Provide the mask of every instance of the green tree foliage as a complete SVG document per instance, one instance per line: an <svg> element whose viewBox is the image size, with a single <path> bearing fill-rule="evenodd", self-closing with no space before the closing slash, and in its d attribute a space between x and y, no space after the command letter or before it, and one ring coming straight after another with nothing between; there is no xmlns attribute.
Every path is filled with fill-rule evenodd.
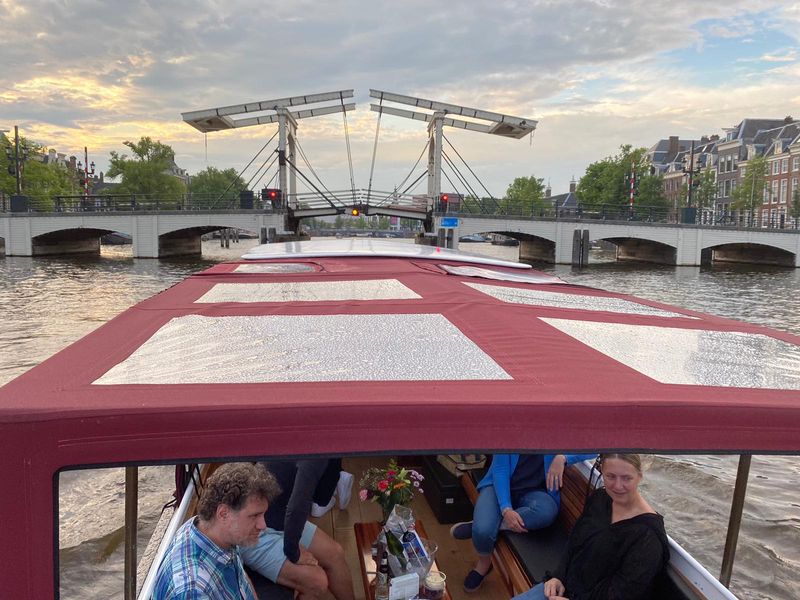
<svg viewBox="0 0 800 600"><path fill-rule="evenodd" d="M527 177L517 177L506 190L505 197L501 202L501 210L504 214L521 215L533 215L537 214L545 207L544 190L544 179L533 176Z"/></svg>
<svg viewBox="0 0 800 600"><path fill-rule="evenodd" d="M106 174L110 178L122 177L121 183L113 193L146 196L154 200L169 199L175 200L186 190L182 182L168 173L174 161L174 152L171 147L158 141L154 141L149 137L143 137L137 142L125 141L124 144L134 153L132 158L112 150L110 157L110 166Z"/></svg>
<svg viewBox="0 0 800 600"><path fill-rule="evenodd" d="M733 190L732 195L733 200L732 204L733 208L744 211L752 217L756 209L762 205L764 197L764 192L767 188L767 173L768 166L766 158L762 156L749 159L746 164L744 175L740 184Z"/></svg>
<svg viewBox="0 0 800 600"><path fill-rule="evenodd" d="M55 196L78 195L81 191L76 180L75 175L62 166L55 164L46 164L41 160L46 152L46 148L37 143L25 138L20 138L20 154L26 158L22 164L21 181L22 193L30 198L35 209L42 211L53 210ZM13 141L0 134L0 192L11 195L16 193L16 178L13 172L14 166L14 146Z"/></svg>
<svg viewBox="0 0 800 600"><path fill-rule="evenodd" d="M194 175L191 179L188 188L194 199L206 199L214 201L223 197L235 199L239 197L239 192L248 188L246 182L239 176L233 168L222 170L213 167L209 167Z"/></svg>
<svg viewBox="0 0 800 600"><path fill-rule="evenodd" d="M663 193L661 175L651 175L646 148L633 148L629 145L622 145L617 155L608 157L589 165L578 183L576 193L585 210L596 211L604 210L615 211L626 210L630 199L630 174L635 173L637 183L634 200L634 209L639 216L644 217L654 210L658 211L667 209L667 201Z"/></svg>
<svg viewBox="0 0 800 600"><path fill-rule="evenodd" d="M800 186L793 191L791 203L789 209L789 214L794 220L794 225L795 229L800 228Z"/></svg>
<svg viewBox="0 0 800 600"><path fill-rule="evenodd" d="M700 209L706 209L713 208L715 200L717 196L717 185L715 172L711 169L707 169L695 176L694 182L696 182L695 188L693 192L693 205Z"/></svg>

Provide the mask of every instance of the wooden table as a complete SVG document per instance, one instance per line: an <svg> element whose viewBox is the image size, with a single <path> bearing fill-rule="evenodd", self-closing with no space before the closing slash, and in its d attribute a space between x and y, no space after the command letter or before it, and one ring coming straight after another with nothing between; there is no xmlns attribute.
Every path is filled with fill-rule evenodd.
<svg viewBox="0 0 800 600"><path fill-rule="evenodd" d="M371 547L377 538L381 530L381 525L377 522L360 522L354 524L354 528L358 552L360 567L366 600L374 600L374 585L371 585L372 578L377 572L378 567L372 557ZM417 519L415 527L418 534L424 538L428 537L421 521ZM444 600L453 600L450 594L446 587L444 596ZM437 562L434 562L431 568L433 570L438 570Z"/></svg>

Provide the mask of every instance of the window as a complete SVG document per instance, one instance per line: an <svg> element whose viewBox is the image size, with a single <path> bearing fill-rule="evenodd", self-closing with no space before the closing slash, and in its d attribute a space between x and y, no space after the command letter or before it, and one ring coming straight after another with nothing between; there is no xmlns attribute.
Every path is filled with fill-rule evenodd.
<svg viewBox="0 0 800 600"><path fill-rule="evenodd" d="M731 180L726 180L724 183L724 191L723 196L726 197L730 196L731 186Z"/></svg>
<svg viewBox="0 0 800 600"><path fill-rule="evenodd" d="M793 171L797 171L800 170L800 156L793 158L792 169Z"/></svg>
<svg viewBox="0 0 800 600"><path fill-rule="evenodd" d="M780 164L778 160L776 160L772 162L772 174L775 175L779 174L779 170Z"/></svg>
<svg viewBox="0 0 800 600"><path fill-rule="evenodd" d="M781 172L783 173L787 173L788 171L788 158L784 158L781 162Z"/></svg>
<svg viewBox="0 0 800 600"><path fill-rule="evenodd" d="M792 185L791 190L792 188L792 195L797 190L798 186L798 177L797 179L796 177L792 179Z"/></svg>
<svg viewBox="0 0 800 600"><path fill-rule="evenodd" d="M780 203L786 203L788 194L788 179L783 179L780 183Z"/></svg>
<svg viewBox="0 0 800 600"><path fill-rule="evenodd" d="M733 156L729 154L726 158L726 170L729 172L733 170L733 165L732 167L733 161Z"/></svg>
<svg viewBox="0 0 800 600"><path fill-rule="evenodd" d="M746 166L742 166L741 168L740 166L740 175L743 179L744 178L746 171Z"/></svg>
<svg viewBox="0 0 800 600"><path fill-rule="evenodd" d="M773 180L775 181L772 181L771 190L771 199L772 203L773 203L777 202L778 198L778 189L779 183L777 180Z"/></svg>

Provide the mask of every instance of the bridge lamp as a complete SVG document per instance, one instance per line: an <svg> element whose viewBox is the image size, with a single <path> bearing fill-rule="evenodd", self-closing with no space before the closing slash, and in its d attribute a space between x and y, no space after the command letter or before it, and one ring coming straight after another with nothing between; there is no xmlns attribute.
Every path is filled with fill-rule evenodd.
<svg viewBox="0 0 800 600"><path fill-rule="evenodd" d="M358 208L354 207L350 209L350 212L351 216L356 217L357 217L360 215L360 211Z"/></svg>

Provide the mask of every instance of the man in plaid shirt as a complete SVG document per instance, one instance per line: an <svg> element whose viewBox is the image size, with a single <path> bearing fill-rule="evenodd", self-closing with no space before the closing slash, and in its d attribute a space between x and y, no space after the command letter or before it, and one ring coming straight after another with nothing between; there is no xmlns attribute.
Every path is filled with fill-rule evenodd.
<svg viewBox="0 0 800 600"><path fill-rule="evenodd" d="M229 463L219 468L207 481L202 491L197 510L199 516L187 522L178 530L158 570L152 600L257 600L252 584L244 572L238 546L255 544L261 531L266 528L264 515L269 503L280 491L274 477L261 466L247 463Z"/></svg>

